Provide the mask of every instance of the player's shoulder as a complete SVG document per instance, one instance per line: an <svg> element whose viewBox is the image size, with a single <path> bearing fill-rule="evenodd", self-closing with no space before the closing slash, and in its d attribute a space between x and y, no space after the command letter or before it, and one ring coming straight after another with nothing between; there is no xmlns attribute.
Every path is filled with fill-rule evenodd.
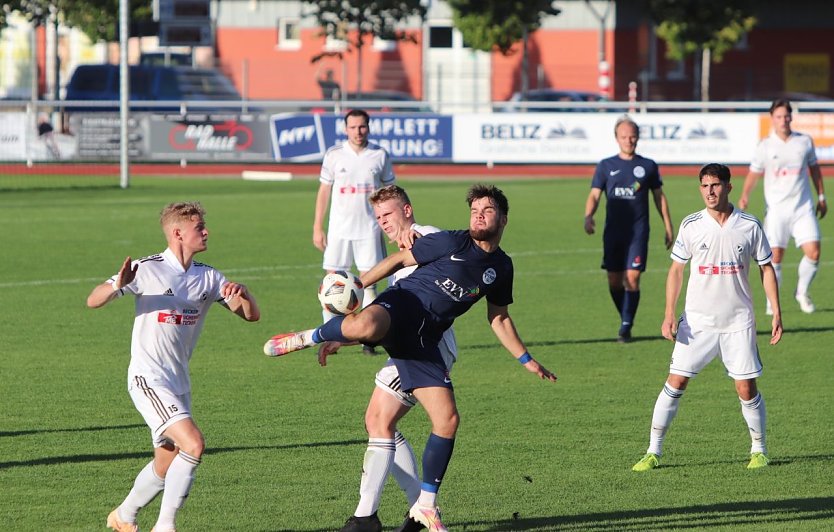
<svg viewBox="0 0 834 532"><path fill-rule="evenodd" d="M139 258L134 261L136 263L143 264L159 262L159 263L164 262L164 259L162 253L155 254Z"/></svg>
<svg viewBox="0 0 834 532"><path fill-rule="evenodd" d="M690 214L683 219L681 223L681 230L685 229L703 220L705 216L705 211L701 210Z"/></svg>
<svg viewBox="0 0 834 532"><path fill-rule="evenodd" d="M325 159L331 157L337 156L341 154L345 148L344 143L337 143L326 150L324 155Z"/></svg>
<svg viewBox="0 0 834 532"><path fill-rule="evenodd" d="M216 271L216 269L212 266L208 264L202 262L196 261L192 261L192 267L196 269L194 270L201 271Z"/></svg>
<svg viewBox="0 0 834 532"><path fill-rule="evenodd" d="M439 228L434 226L428 225L423 225L415 223L410 228L423 236L440 232L443 231Z"/></svg>
<svg viewBox="0 0 834 532"><path fill-rule="evenodd" d="M739 219L739 223L754 226L761 230L762 228L762 224L760 220L755 216L742 210L735 208L735 211Z"/></svg>

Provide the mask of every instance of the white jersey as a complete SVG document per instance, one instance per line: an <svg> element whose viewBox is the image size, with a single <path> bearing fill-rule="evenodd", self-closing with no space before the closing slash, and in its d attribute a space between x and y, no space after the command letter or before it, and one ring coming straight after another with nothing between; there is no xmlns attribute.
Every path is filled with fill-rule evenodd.
<svg viewBox="0 0 834 532"><path fill-rule="evenodd" d="M395 179L389 155L386 150L375 144L370 143L358 154L346 143L330 147L325 154L321 169L320 182L332 186L328 232L328 239L336 238L347 239L365 239L379 234L380 230L368 198L378 188L394 183Z"/></svg>
<svg viewBox="0 0 834 532"><path fill-rule="evenodd" d="M452 326L443 333L442 341L455 361L457 356L456 338ZM433 226L415 224L411 225L411 230L415 231L422 236L442 231L440 229ZM393 282L395 283L399 280L411 274L417 268L417 264L400 269L393 274Z"/></svg>
<svg viewBox="0 0 834 532"><path fill-rule="evenodd" d="M792 132L786 141L779 138L774 131L767 137L759 142L749 170L764 174L764 193L767 209L778 209L784 212L793 212L805 204L812 205L812 197L809 182L809 166L818 165L812 138L802 133Z"/></svg>
<svg viewBox="0 0 834 532"><path fill-rule="evenodd" d="M685 317L693 331L736 332L755 325L749 277L751 259L759 265L771 262L772 252L759 220L750 214L735 208L722 227L705 209L690 215L682 221L671 255L672 259L680 263L691 261L685 306Z"/></svg>
<svg viewBox="0 0 834 532"><path fill-rule="evenodd" d="M227 281L222 274L210 266L194 261L186 271L171 250L167 248L163 253L133 261L133 266L138 265L135 280L120 289L120 295L135 294L135 317L131 346L131 360L128 372L128 381L138 374L150 383L159 383L178 395L190 392L189 361L203 326L207 312L212 303L222 301L220 290ZM118 274L109 279L112 284Z"/></svg>

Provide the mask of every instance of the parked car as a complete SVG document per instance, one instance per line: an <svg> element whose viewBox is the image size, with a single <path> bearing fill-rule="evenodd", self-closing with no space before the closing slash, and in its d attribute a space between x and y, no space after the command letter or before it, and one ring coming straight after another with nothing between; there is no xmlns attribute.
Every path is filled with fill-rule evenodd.
<svg viewBox="0 0 834 532"><path fill-rule="evenodd" d="M133 65L129 67L130 91L130 100L134 102L157 101L240 101L241 97L234 85L227 77L217 70L175 66L163 66ZM72 101L119 101L120 81L119 65L81 65L76 68L67 86L65 100ZM172 106L160 107L144 107L140 109L161 110L171 110ZM86 111L112 109L108 106L83 108Z"/></svg>
<svg viewBox="0 0 834 532"><path fill-rule="evenodd" d="M497 105L494 111L505 112L525 112L538 112L591 111L591 108L559 107L557 103L592 102L604 102L608 100L597 93L581 91L553 89L529 89L523 97L521 92L515 92L506 104ZM544 106L532 105L520 105L521 102L539 102L549 104Z"/></svg>

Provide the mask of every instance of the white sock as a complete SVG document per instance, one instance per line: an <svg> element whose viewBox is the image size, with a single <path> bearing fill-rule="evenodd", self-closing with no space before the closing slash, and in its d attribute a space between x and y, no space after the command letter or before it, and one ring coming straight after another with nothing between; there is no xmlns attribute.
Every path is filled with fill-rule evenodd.
<svg viewBox="0 0 834 532"><path fill-rule="evenodd" d="M325 323L336 316L338 316L337 315L323 308L322 309L322 323Z"/></svg>
<svg viewBox="0 0 834 532"><path fill-rule="evenodd" d="M661 456L662 452L663 441L670 425L677 412L680 399L685 391L674 388L667 383L659 395L654 408L650 433L650 443L647 452Z"/></svg>
<svg viewBox="0 0 834 532"><path fill-rule="evenodd" d="M410 507L416 502L419 496L421 483L415 455L412 446L398 430L395 434L395 442L396 448L391 472L400 487L406 495Z"/></svg>
<svg viewBox="0 0 834 532"><path fill-rule="evenodd" d="M395 444L394 439L382 438L369 438L368 445L364 456L362 476L360 483L360 499L354 515L358 517L370 516L377 510L385 482L394 460L395 450Z"/></svg>
<svg viewBox="0 0 834 532"><path fill-rule="evenodd" d="M164 488L164 479L158 477L153 466L153 460L140 471L135 480L132 488L126 498L118 508L118 514L121 521L128 523L135 523L137 517L138 511L152 501Z"/></svg>
<svg viewBox="0 0 834 532"><path fill-rule="evenodd" d="M773 262L772 264L776 278L777 284L777 288L781 287L782 281L782 270L781 263L777 263Z"/></svg>
<svg viewBox="0 0 834 532"><path fill-rule="evenodd" d="M173 460L166 475L165 484L159 517L154 528L159 532L174 530L177 511L181 509L188 495L195 477L195 471L201 460L188 454L181 450Z"/></svg>
<svg viewBox="0 0 834 532"><path fill-rule="evenodd" d="M760 393L749 401L740 399L742 414L748 426L751 438L751 453L760 452L766 454L765 429L766 421L766 414L765 403Z"/></svg>
<svg viewBox="0 0 834 532"><path fill-rule="evenodd" d="M426 507L435 507L436 505L437 493L421 490L418 499L419 505Z"/></svg>
<svg viewBox="0 0 834 532"><path fill-rule="evenodd" d="M797 295L806 295L818 269L818 261L813 261L806 256L803 256L798 267Z"/></svg>

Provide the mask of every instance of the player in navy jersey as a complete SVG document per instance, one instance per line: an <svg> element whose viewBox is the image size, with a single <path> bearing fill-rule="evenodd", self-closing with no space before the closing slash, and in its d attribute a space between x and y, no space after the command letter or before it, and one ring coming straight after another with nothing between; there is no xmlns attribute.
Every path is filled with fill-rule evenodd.
<svg viewBox="0 0 834 532"><path fill-rule="evenodd" d="M499 246L507 222L508 202L502 191L491 185L475 185L468 191L467 200L470 207L469 231L444 231L425 236L415 241L410 249L404 249L384 259L360 277L364 285L375 283L403 267L419 265L415 271L384 291L373 303L358 313L332 319L317 329L274 336L263 346L266 355L279 356L327 341L354 342L382 345L396 364L403 391L411 391L427 412L432 428L423 456L423 482L418 500L409 511L409 516L433 532L446 530L436 506L436 495L450 460L459 421L451 380L438 346L443 333L461 315L485 296L487 303L487 316L493 331L505 348L529 371L546 380L555 381L557 377L531 357L518 334L507 308L512 303L513 263Z"/></svg>
<svg viewBox="0 0 834 532"><path fill-rule="evenodd" d="M665 245L669 250L674 240L672 223L667 199L662 190L662 183L657 164L652 160L635 153L640 132L637 124L625 114L615 124L615 137L619 147L619 153L612 157L604 159L597 165L593 178L589 195L586 201L584 227L587 234L595 234L594 216L604 191L606 198L606 217L603 235L603 258L601 267L608 272L609 291L621 318L618 341L629 342L640 299L640 277L646 266L649 235L649 197L650 193L663 220Z"/></svg>

